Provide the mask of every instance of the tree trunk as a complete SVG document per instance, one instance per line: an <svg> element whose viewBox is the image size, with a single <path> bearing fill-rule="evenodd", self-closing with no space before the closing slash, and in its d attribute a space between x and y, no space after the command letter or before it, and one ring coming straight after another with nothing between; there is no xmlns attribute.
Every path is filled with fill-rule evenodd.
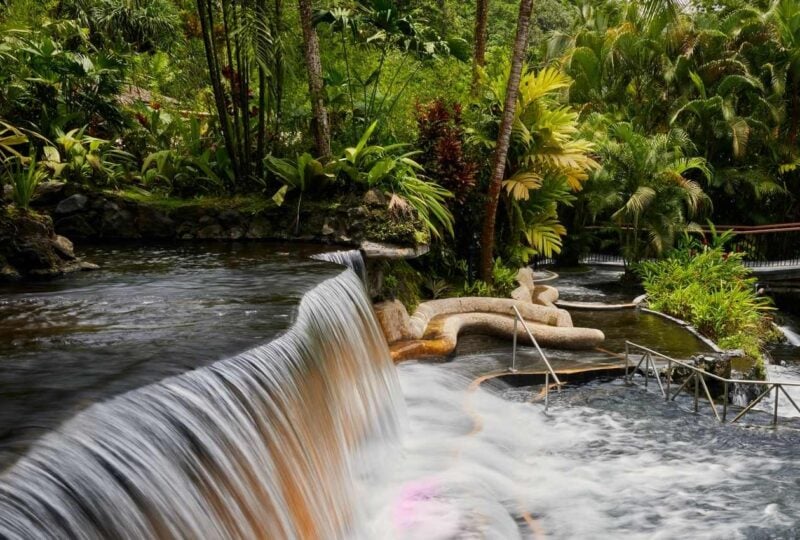
<svg viewBox="0 0 800 540"><path fill-rule="evenodd" d="M477 0L476 10L475 29L474 41L473 78L472 82L473 90L476 90L478 79L478 68L484 66L485 62L485 57L487 37L488 3L489 0Z"/></svg>
<svg viewBox="0 0 800 540"><path fill-rule="evenodd" d="M524 62L528 41L530 19L532 10L532 0L521 0L515 40L513 49L511 69L508 81L502 118L492 164L492 174L486 204L484 223L481 240L481 276L484 281L490 282L492 278L492 268L495 234L496 216L509 146L512 127L517 102L522 66Z"/></svg>
<svg viewBox="0 0 800 540"><path fill-rule="evenodd" d="M312 24L312 9L311 0L298 0L300 21L302 26L304 51L309 83L309 89L313 113L315 143L318 155L325 160L331 156L330 139L330 132L327 113L325 106L322 72L318 36Z"/></svg>

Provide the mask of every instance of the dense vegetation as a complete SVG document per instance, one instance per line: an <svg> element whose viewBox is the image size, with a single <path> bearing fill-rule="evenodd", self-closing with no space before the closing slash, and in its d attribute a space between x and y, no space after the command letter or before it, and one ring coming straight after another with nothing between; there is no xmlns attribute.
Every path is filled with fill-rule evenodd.
<svg viewBox="0 0 800 540"><path fill-rule="evenodd" d="M304 201L357 199L370 191L385 202L390 219L400 226L411 216L424 225L418 242L433 242L435 254L425 262L425 280L488 295L503 269L558 255L573 261L596 240L598 228L631 262L665 253L696 221L753 224L800 219L797 140L800 121L800 6L795 0L694 0L546 1L478 0L470 5L452 0L297 0L4 0L0 16L0 144L2 176L16 207L27 208L39 182L51 179L130 194L143 199L245 196L296 211L296 229ZM480 268L484 282L474 283L467 271Z"/></svg>
<svg viewBox="0 0 800 540"><path fill-rule="evenodd" d="M756 280L742 263L742 253L728 253L723 250L727 235L712 238L711 244L686 239L681 247L670 252L664 259L639 263L637 270L642 276L650 307L689 322L701 333L715 341L724 349L739 349L753 361L754 376L761 378L765 376L764 353L766 345L777 337L769 313L771 307L770 298L758 295Z"/></svg>

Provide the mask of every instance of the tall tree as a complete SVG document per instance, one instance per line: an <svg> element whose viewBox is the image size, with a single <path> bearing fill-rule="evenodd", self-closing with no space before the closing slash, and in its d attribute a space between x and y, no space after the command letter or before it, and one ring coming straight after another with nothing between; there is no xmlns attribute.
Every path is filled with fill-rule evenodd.
<svg viewBox="0 0 800 540"><path fill-rule="evenodd" d="M483 67L485 63L485 57L487 38L488 2L488 0L477 0L475 24L473 70L473 88L477 87L478 76L479 72L479 67Z"/></svg>
<svg viewBox="0 0 800 540"><path fill-rule="evenodd" d="M318 37L313 24L313 20L311 0L298 0L300 21L302 26L304 50L312 109L316 150L319 156L326 160L331 154L330 139L330 128L324 100L324 94L322 70Z"/></svg>
<svg viewBox="0 0 800 540"><path fill-rule="evenodd" d="M511 66L506 92L502 118L493 157L491 178L486 202L484 222L481 240L481 276L486 281L491 281L492 277L493 257L495 234L496 216L501 189L504 176L511 135L517 102L521 74L528 42L530 20L532 9L532 0L521 0L518 18L515 41L513 48Z"/></svg>

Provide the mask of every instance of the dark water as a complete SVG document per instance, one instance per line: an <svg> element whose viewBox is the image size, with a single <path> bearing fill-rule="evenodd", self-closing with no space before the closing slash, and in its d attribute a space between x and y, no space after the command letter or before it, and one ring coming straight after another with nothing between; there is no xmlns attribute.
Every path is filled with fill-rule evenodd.
<svg viewBox="0 0 800 540"><path fill-rule="evenodd" d="M97 247L80 250L80 255L101 265L101 271L75 274L50 282L0 285L0 466L6 465L21 453L31 441L89 404L243 351L269 340L289 327L302 294L324 279L341 273L341 267L307 258L323 247L256 243L220 244L171 244L160 247Z"/></svg>

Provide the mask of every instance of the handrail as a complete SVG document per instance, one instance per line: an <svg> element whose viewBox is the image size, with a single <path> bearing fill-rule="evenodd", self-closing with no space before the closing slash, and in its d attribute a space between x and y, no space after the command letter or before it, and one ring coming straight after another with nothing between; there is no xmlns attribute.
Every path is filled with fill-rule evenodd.
<svg viewBox="0 0 800 540"><path fill-rule="evenodd" d="M545 410L547 410L549 405L549 391L550 383L549 381L551 374L555 382L556 387L559 392L562 384L553 368L530 329L527 323L524 319L516 306L512 306L515 313L513 336L512 364L509 368L510 372L514 373L517 371L516 366L517 338L517 327L519 322L521 322L528 335L548 369L548 371L545 375L545 385L544 389L545 395Z"/></svg>
<svg viewBox="0 0 800 540"><path fill-rule="evenodd" d="M741 418L774 389L775 394L772 426L777 427L778 421L778 407L779 391L783 394L800 414L800 408L784 387L800 387L800 382L782 381L769 381L725 378L688 363L670 357L646 347L626 340L625 345L625 381L631 383L632 375L629 371L630 363L628 350L632 347L644 352L633 372L638 370L644 362L645 388L649 379L649 371L651 367L663 395L667 401L674 400L693 380L694 384L694 412L698 412L700 388L701 385L717 420L724 423L727 417L729 385L734 384L745 385L747 384L766 387L758 396L744 407L730 423L735 423ZM722 416L718 413L716 405L705 381L706 376L722 383L724 387ZM692 373L681 385L675 393L671 395L670 388L672 380L673 364L689 369ZM662 383L654 361L653 356L667 361L666 378L666 390Z"/></svg>

